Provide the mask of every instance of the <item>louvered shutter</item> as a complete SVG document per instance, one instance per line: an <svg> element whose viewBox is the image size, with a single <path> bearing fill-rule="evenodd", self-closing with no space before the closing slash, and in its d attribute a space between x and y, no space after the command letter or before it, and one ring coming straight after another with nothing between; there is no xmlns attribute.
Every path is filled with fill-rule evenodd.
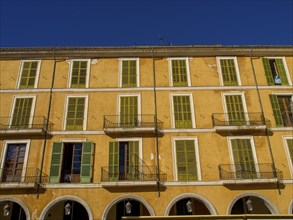
<svg viewBox="0 0 293 220"><path fill-rule="evenodd" d="M138 126L138 97L136 96L128 96L126 97L121 97L120 100L120 126L123 127L133 127Z"/></svg>
<svg viewBox="0 0 293 220"><path fill-rule="evenodd" d="M289 154L291 155L289 155L291 160L292 166L293 164L293 139L287 139L287 145L289 150Z"/></svg>
<svg viewBox="0 0 293 220"><path fill-rule="evenodd" d="M266 78L268 85L274 85L274 81L270 65L269 61L270 60L266 58L262 58L264 69Z"/></svg>
<svg viewBox="0 0 293 220"><path fill-rule="evenodd" d="M50 175L49 182L52 183L59 183L60 179L61 171L61 167L63 151L63 144L60 142L55 142L53 143L52 154L50 171Z"/></svg>
<svg viewBox="0 0 293 220"><path fill-rule="evenodd" d="M283 62L283 60L281 59L275 59L276 64L278 73L281 81L282 86L283 85L289 85L287 77L285 68Z"/></svg>
<svg viewBox="0 0 293 220"><path fill-rule="evenodd" d="M81 166L81 170L80 179L81 183L88 183L92 181L93 162L94 150L94 146L92 142L84 142L83 144L82 151Z"/></svg>
<svg viewBox="0 0 293 220"><path fill-rule="evenodd" d="M191 114L190 97L188 96L173 96L174 114L175 124L175 128L192 128L192 118Z"/></svg>
<svg viewBox="0 0 293 220"><path fill-rule="evenodd" d="M229 121L229 125L232 126L244 125L246 124L246 120L244 110L242 99L242 96L240 95L229 95L225 96L226 103L228 116Z"/></svg>
<svg viewBox="0 0 293 220"><path fill-rule="evenodd" d="M86 83L87 65L87 61L73 61L72 67L71 82L71 88L85 88Z"/></svg>
<svg viewBox="0 0 293 220"><path fill-rule="evenodd" d="M29 126L30 119L32 106L33 98L18 98L15 100L15 104L12 118L11 127L14 128L28 128Z"/></svg>
<svg viewBox="0 0 293 220"><path fill-rule="evenodd" d="M283 127L284 125L283 119L282 117L280 108L277 97L276 95L269 95L272 108L275 120L276 126L277 127Z"/></svg>
<svg viewBox="0 0 293 220"><path fill-rule="evenodd" d="M238 85L238 83L236 69L234 61L234 59L220 59L221 70L222 74L223 82L224 86L229 86Z"/></svg>
<svg viewBox="0 0 293 220"><path fill-rule="evenodd" d="M186 60L172 60L171 65L172 63L172 72L173 86L188 86L187 75L187 73Z"/></svg>
<svg viewBox="0 0 293 220"><path fill-rule="evenodd" d="M38 61L34 61L30 62L31 61L27 61L23 62L23 63L21 76L19 88L33 88L35 84L36 75L38 66Z"/></svg>
<svg viewBox="0 0 293 220"><path fill-rule="evenodd" d="M126 88L131 87L136 87L137 77L137 64L136 60L123 60L122 63L122 87Z"/></svg>
<svg viewBox="0 0 293 220"><path fill-rule="evenodd" d="M119 142L110 142L109 145L109 171L108 175L109 181L117 181L119 176Z"/></svg>
<svg viewBox="0 0 293 220"><path fill-rule="evenodd" d="M85 102L85 98L83 97L76 97L72 98L69 98L67 112L66 129L69 130L83 130L84 114Z"/></svg>
<svg viewBox="0 0 293 220"><path fill-rule="evenodd" d="M129 144L129 153L128 157L129 163L129 175L130 179L134 180L138 180L139 178L139 173L142 172L138 169L140 169L139 164L139 142L137 141L130 141Z"/></svg>

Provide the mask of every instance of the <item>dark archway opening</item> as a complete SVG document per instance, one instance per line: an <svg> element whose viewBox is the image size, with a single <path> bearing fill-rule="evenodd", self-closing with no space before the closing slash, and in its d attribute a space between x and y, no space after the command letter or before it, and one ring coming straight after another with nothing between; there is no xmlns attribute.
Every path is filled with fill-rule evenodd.
<svg viewBox="0 0 293 220"><path fill-rule="evenodd" d="M184 198L186 199L182 199L175 203L172 207L169 214L170 216L173 215L209 215L211 214L207 207L206 207L204 203L203 203L199 200L192 198Z"/></svg>

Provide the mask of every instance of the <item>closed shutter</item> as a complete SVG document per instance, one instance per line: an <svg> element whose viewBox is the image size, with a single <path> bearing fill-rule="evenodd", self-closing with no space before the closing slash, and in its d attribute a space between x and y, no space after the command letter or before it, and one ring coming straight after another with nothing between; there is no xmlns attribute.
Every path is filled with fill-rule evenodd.
<svg viewBox="0 0 293 220"><path fill-rule="evenodd" d="M287 139L287 144L289 152L290 156L289 154L291 160L292 166L293 164L293 139Z"/></svg>
<svg viewBox="0 0 293 220"><path fill-rule="evenodd" d="M270 65L269 61L270 60L266 58L262 58L264 69L266 78L268 85L274 85L274 81L273 76Z"/></svg>
<svg viewBox="0 0 293 220"><path fill-rule="evenodd" d="M197 167L194 142L193 140L177 140L176 143L176 150L177 168L178 180L181 181L189 181L196 180L198 179L197 174Z"/></svg>
<svg viewBox="0 0 293 220"><path fill-rule="evenodd" d="M63 151L63 144L60 142L54 142L53 145L52 154L50 171L50 175L49 182L52 183L59 183L60 179L61 171L61 167Z"/></svg>
<svg viewBox="0 0 293 220"><path fill-rule="evenodd" d="M272 108L275 120L276 126L277 127L283 127L284 125L284 124L280 108L277 97L276 95L269 95Z"/></svg>
<svg viewBox="0 0 293 220"><path fill-rule="evenodd" d="M119 142L110 142L109 145L109 171L108 175L109 181L117 181L119 176Z"/></svg>
<svg viewBox="0 0 293 220"><path fill-rule="evenodd" d="M36 75L38 66L38 61L26 62L28 61L24 62L23 63L21 76L19 88L34 88Z"/></svg>
<svg viewBox="0 0 293 220"><path fill-rule="evenodd" d="M234 61L234 59L220 59L221 70L222 74L223 82L224 86L229 86L238 85L238 83L236 69Z"/></svg>
<svg viewBox="0 0 293 220"><path fill-rule="evenodd" d="M192 118L191 114L190 97L188 96L173 96L174 111L175 127L176 128L192 128Z"/></svg>
<svg viewBox="0 0 293 220"><path fill-rule="evenodd" d="M66 125L66 129L69 130L83 130L84 117L85 99L84 97L77 97L75 98L69 98L68 103L67 116Z"/></svg>
<svg viewBox="0 0 293 220"><path fill-rule="evenodd" d="M15 104L12 118L11 127L16 128L28 128L29 126L30 119L31 115L31 113L33 98L18 98L15 100Z"/></svg>
<svg viewBox="0 0 293 220"><path fill-rule="evenodd" d="M138 126L138 97L136 96L129 96L125 97L120 97L120 126L123 127L133 127Z"/></svg>
<svg viewBox="0 0 293 220"><path fill-rule="evenodd" d="M237 178L245 178L243 179L255 178L256 176L255 164L253 156L251 144L250 139L232 139L231 141L235 168Z"/></svg>
<svg viewBox="0 0 293 220"><path fill-rule="evenodd" d="M187 75L186 60L172 60L172 72L173 86L188 86Z"/></svg>
<svg viewBox="0 0 293 220"><path fill-rule="evenodd" d="M137 141L130 141L129 144L129 173L130 171L129 176L130 180L136 180L140 179L139 174L141 171L139 165L139 142Z"/></svg>
<svg viewBox="0 0 293 220"><path fill-rule="evenodd" d="M228 116L230 126L244 125L246 124L246 120L244 110L242 99L242 96L240 95L229 95L225 96L226 103Z"/></svg>
<svg viewBox="0 0 293 220"><path fill-rule="evenodd" d="M137 75L137 64L136 60L123 60L122 63L122 87L136 87Z"/></svg>
<svg viewBox="0 0 293 220"><path fill-rule="evenodd" d="M289 85L287 77L285 68L283 62L283 60L281 59L275 59L276 64L278 73L281 81L282 86L283 85Z"/></svg>
<svg viewBox="0 0 293 220"><path fill-rule="evenodd" d="M80 179L81 183L88 183L92 181L93 162L94 150L94 146L92 142L84 142L83 144L82 151L81 166L81 170Z"/></svg>
<svg viewBox="0 0 293 220"><path fill-rule="evenodd" d="M71 88L85 88L86 83L87 65L87 61L73 61L71 80Z"/></svg>

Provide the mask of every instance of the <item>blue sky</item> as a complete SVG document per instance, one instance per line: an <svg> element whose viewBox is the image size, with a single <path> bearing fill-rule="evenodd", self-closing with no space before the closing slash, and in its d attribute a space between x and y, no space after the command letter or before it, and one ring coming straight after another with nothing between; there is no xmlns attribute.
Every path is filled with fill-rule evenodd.
<svg viewBox="0 0 293 220"><path fill-rule="evenodd" d="M227 45L293 45L293 0L245 0L240 1L234 0L223 1L209 0L201 1L197 0L181 1L172 0L166 1L152 1L148 0L140 1L110 1L59 1L55 0L47 1L38 0L32 1L25 1L1 0L0 17L0 47L23 47L46 46L123 46L172 44L173 45L212 45L216 44Z"/></svg>

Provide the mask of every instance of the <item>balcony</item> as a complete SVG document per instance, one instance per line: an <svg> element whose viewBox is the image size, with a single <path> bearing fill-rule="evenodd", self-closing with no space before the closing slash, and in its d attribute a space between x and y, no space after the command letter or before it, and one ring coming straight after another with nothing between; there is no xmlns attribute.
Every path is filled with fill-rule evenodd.
<svg viewBox="0 0 293 220"><path fill-rule="evenodd" d="M145 114L143 115L105 115L104 118L104 130L106 134L112 137L123 136L155 136L156 134L156 128L157 130L157 134L158 136L162 136L163 134L161 130L163 129L163 122L157 119L157 121L155 115L151 115Z"/></svg>
<svg viewBox="0 0 293 220"><path fill-rule="evenodd" d="M0 138L7 138L11 137L16 138L24 138L22 137L31 138L41 138L45 136L43 135L47 135L47 137L50 137L51 129L52 131L53 124L47 120L44 116L32 116L30 117L1 117L0 120ZM46 129L46 125L48 122L48 129Z"/></svg>
<svg viewBox="0 0 293 220"><path fill-rule="evenodd" d="M0 179L0 189L4 189L19 188L17 189L24 188L35 188L38 184L47 183L48 181L48 175L44 173L42 173L41 178L40 180L40 170L37 168L32 168L28 167L28 168L13 169L9 169L5 168L4 169L0 169L1 178Z"/></svg>
<svg viewBox="0 0 293 220"><path fill-rule="evenodd" d="M219 171L220 179L224 181L222 182L225 184L240 184L263 183L276 183L278 180L283 178L283 172L277 169L274 171L272 164L266 164L244 163L236 163L234 164L223 164L219 165Z"/></svg>
<svg viewBox="0 0 293 220"><path fill-rule="evenodd" d="M215 113L212 115L213 127L215 128L216 132L222 135L247 134L261 135L265 135L267 131L267 127L270 127L270 121L266 120L265 119L261 113Z"/></svg>

